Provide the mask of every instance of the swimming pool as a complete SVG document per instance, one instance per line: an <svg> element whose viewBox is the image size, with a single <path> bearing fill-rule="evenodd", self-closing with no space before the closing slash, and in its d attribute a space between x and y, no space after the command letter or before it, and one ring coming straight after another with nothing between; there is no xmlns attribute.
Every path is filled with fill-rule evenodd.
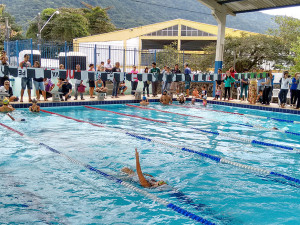
<svg viewBox="0 0 300 225"><path fill-rule="evenodd" d="M18 123L11 121L7 116L3 116L0 122L33 138L75 159L123 180L130 182L120 171L125 165L135 169L134 147L138 148L143 171L165 181L175 189L144 189L149 193L183 208L216 224L300 224L299 211L300 184L279 176L267 175L229 164L219 163L213 160L168 145L184 147L254 167L276 172L299 179L299 154L287 149L243 142L237 138L255 140L300 149L300 136L285 133L274 130L265 130L236 124L254 125L270 128L276 127L281 131L300 132L300 124L283 122L262 117L270 117L283 120L300 121L300 116L215 105L210 105L204 110L199 104L190 108L174 106L164 106L154 103L147 107L155 110L142 109L126 105L110 105L92 106L107 110L103 111L82 107L43 108L48 111L69 117L67 118L47 113L32 114L25 110L19 110L14 113L15 117L26 118L26 122ZM98 224L195 224L196 222L163 206L138 193L64 158L1 126L0 132L2 145L0 166L1 180L0 223L19 223ZM230 138L198 130L230 134ZM141 136L156 140L160 143L143 140ZM116 112L136 116L132 117L112 113ZM225 113L220 111L239 113L244 115ZM104 128L93 126L92 124L104 125ZM138 188L142 189L138 184L132 182ZM186 114L194 117L179 115Z"/></svg>

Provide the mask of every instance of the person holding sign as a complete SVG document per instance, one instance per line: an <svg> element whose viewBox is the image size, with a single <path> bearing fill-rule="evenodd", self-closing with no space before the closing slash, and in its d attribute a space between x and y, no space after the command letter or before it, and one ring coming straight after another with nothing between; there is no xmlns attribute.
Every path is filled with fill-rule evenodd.
<svg viewBox="0 0 300 225"><path fill-rule="evenodd" d="M31 97L32 83L32 78L22 77L21 80L21 97L20 102L23 102L24 91L25 91L27 85L28 96L29 100L30 103L32 101ZM31 67L31 63L29 61L29 55L27 54L24 55L24 59L22 62L21 61L19 65L22 69L24 68Z"/></svg>

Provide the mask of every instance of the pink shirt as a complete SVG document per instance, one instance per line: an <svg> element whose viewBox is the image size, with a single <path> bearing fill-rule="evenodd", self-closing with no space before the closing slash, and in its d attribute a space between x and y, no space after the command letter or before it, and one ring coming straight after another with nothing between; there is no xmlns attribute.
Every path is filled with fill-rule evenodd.
<svg viewBox="0 0 300 225"><path fill-rule="evenodd" d="M133 69L131 72L133 76L133 80L136 82L138 82L138 78L137 77L138 71L136 70L134 71Z"/></svg>

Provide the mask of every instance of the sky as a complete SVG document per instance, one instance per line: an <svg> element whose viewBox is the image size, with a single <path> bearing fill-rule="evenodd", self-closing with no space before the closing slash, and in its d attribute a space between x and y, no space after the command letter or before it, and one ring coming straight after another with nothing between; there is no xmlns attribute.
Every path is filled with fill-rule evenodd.
<svg viewBox="0 0 300 225"><path fill-rule="evenodd" d="M261 11L261 12L273 15L284 15L294 17L300 19L300 6L298 6L296 7L280 8L281 9L267 10Z"/></svg>

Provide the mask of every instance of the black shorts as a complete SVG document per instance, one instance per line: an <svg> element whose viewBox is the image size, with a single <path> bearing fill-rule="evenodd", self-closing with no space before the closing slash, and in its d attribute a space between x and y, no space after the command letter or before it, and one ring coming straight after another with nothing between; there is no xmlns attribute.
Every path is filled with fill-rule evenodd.
<svg viewBox="0 0 300 225"><path fill-rule="evenodd" d="M95 87L95 81L91 80L89 80L89 87Z"/></svg>

